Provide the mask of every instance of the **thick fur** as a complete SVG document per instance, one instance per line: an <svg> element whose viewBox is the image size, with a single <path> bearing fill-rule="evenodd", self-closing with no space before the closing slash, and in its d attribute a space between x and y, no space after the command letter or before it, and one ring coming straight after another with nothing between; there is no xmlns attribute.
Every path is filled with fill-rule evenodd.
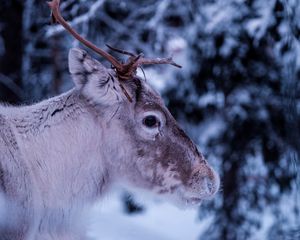
<svg viewBox="0 0 300 240"><path fill-rule="evenodd" d="M78 221L91 204L105 194L112 183L119 182L166 196L171 196L186 204L209 198L217 192L219 185L219 177L207 163L192 142L178 126L176 122L164 105L160 96L145 82L138 78L125 82L124 87L134 99L134 103L129 102L122 91L113 70L107 69L81 49L71 49L69 56L69 68L76 87L66 93L31 106L15 107L0 107L0 208L0 212L6 216L0 218L0 239L11 240L84 239L84 229ZM160 121L159 126L149 129L143 123L143 118L148 115L155 115Z"/></svg>

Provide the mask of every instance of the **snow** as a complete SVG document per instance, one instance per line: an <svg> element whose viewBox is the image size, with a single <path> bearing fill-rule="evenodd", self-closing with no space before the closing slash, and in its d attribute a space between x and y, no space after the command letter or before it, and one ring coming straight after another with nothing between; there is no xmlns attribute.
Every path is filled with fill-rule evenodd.
<svg viewBox="0 0 300 240"><path fill-rule="evenodd" d="M145 210L139 213L129 215L124 211L124 207L121 200L122 190L118 189L102 200L93 207L89 217L89 221L90 225L88 235L93 240L149 240L181 240L186 239L190 240L205 239L202 234L213 224L214 219L214 215L209 215L200 220L198 211L200 209L182 209L165 201L158 201L157 199L151 198L144 199L143 197L138 196L138 200L143 202ZM247 214L254 219L258 217L261 219L261 225L249 239L252 240L261 240L268 239L270 229L276 221L272 206L267 206L260 212L251 211ZM285 213L283 217L292 227L298 222L292 213L295 203L295 199L293 193L284 195L278 206ZM247 201L241 201L240 204L245 204L239 208L249 208Z"/></svg>
<svg viewBox="0 0 300 240"><path fill-rule="evenodd" d="M146 79L158 92L162 92L169 88L178 84L174 75L179 70L173 66L169 65L164 67L162 72L162 68L158 67L159 66L148 68L143 68L143 72L140 68L137 71L137 75L143 79L146 77ZM189 54L188 56L187 42L184 38L176 36L169 40L166 45L167 47L167 56L162 57L172 57L173 61L182 66L181 70L185 72L189 71L190 67L187 60L188 60Z"/></svg>
<svg viewBox="0 0 300 240"><path fill-rule="evenodd" d="M209 92L200 96L198 102L198 106L201 107L205 107L211 104L214 104L219 107L223 107L224 105L224 94L221 92L212 92L214 93Z"/></svg>
<svg viewBox="0 0 300 240"><path fill-rule="evenodd" d="M235 9L230 6L230 4L225 4L221 2L216 3L218 4L212 4L205 7L205 14L207 15L210 20L205 27L205 31L208 32L212 32L219 28L218 27L218 26L222 26L224 22L230 21L231 17L235 15L236 15Z"/></svg>
<svg viewBox="0 0 300 240"><path fill-rule="evenodd" d="M274 222L274 217L270 209L269 208L265 210L263 215L259 216L262 218L262 225L251 238L250 240L267 239L268 239L268 231Z"/></svg>
<svg viewBox="0 0 300 240"><path fill-rule="evenodd" d="M259 18L255 18L248 21L246 25L246 29L248 30L249 34L256 38L256 40L260 40L266 33L267 29L270 25L274 23L273 12L273 7L267 7L276 5L274 0L271 1L261 2L256 3L258 11L258 13L260 16ZM262 5L260 7L259 3L260 4Z"/></svg>
<svg viewBox="0 0 300 240"><path fill-rule="evenodd" d="M141 213L138 213L129 215L124 211L122 203L120 199L120 192L115 192L93 207L91 219L91 225L89 235L93 240L141 240L139 239L148 240L180 240L185 239L194 240L198 239L202 232L212 223L213 217L211 216L201 221L198 218L198 209L181 209L167 202L158 201L154 199L149 199L142 205L146 205L146 210Z"/></svg>
<svg viewBox="0 0 300 240"><path fill-rule="evenodd" d="M161 1L158 5L157 10L155 14L152 18L147 24L149 28L155 28L159 25L158 24L163 16L164 13L168 7L170 3L170 0L165 0Z"/></svg>

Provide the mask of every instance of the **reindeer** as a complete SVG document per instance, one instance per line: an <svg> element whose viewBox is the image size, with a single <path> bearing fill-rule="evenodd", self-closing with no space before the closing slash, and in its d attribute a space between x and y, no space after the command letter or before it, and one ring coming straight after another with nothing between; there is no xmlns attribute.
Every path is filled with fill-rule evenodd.
<svg viewBox="0 0 300 240"><path fill-rule="evenodd" d="M136 75L137 67L147 64L170 64L178 66L171 58L149 59L125 51L115 50L129 55L128 62L121 63L108 53L98 48L90 42L83 38L68 25L59 12L59 0L54 0L49 3L54 19L67 29L78 40L98 53L113 65L112 69L106 68L83 50L75 48L70 50L68 61L70 73L75 84L75 88L61 95L30 106L14 107L0 106L0 196L0 214L0 240L84 239L85 235L78 220L88 207L107 193L113 183L121 183L162 196L171 197L177 201L188 205L200 204L202 200L209 199L219 190L219 178L190 139L179 126L165 106L161 97L148 83Z"/></svg>

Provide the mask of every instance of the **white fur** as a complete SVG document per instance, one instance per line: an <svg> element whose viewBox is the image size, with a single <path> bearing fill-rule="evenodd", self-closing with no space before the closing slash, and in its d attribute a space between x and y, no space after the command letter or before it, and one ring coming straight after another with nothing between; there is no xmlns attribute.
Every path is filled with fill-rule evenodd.
<svg viewBox="0 0 300 240"><path fill-rule="evenodd" d="M33 206L32 210L34 215L31 219L33 223L31 227L50 230L48 229L62 227L58 224L63 224L68 225L75 218L77 213L89 202L96 199L105 189L105 184L98 186L102 179L107 177L103 171L104 165L103 159L107 158L103 153L108 151L103 151L104 146L100 136L103 134L101 126L80 102L77 98L76 90L73 90L59 97L51 99L30 107L12 108L0 108L0 112L5 114L5 118L14 134L22 159L17 159L28 168L27 173L31 180L32 202L28 204ZM70 95L69 101L77 101L72 107L66 108L64 114L58 114L53 117L49 117L50 113L66 104L65 101ZM55 218L60 218L64 215L63 223L59 221ZM17 193L26 196L29 192ZM10 171L9 167L4 166L5 170ZM0 146L0 153L2 148L8 146ZM40 226L34 226L35 221ZM31 230L37 233L38 229ZM43 110L46 106L48 110ZM26 176L18 176L21 178Z"/></svg>
<svg viewBox="0 0 300 240"><path fill-rule="evenodd" d="M100 199L114 182L127 182L135 187L167 195L178 195L186 201L186 196L199 196L204 199L215 194L219 186L219 179L217 175L198 152L194 145L180 129L163 104L161 98L145 83L141 83L148 99L133 103L129 102L122 91L113 71L105 68L98 62L90 57L83 50L71 49L69 56L69 67L76 87L68 92L61 95L30 106L12 107L0 106L0 236L6 240L48 240L53 239L75 240L84 238L84 223L79 221L95 200ZM143 124L144 116L155 115L160 123L156 128L149 128ZM182 171L185 165L185 178L190 177L187 187L182 182ZM129 84L127 87L134 100L136 87Z"/></svg>

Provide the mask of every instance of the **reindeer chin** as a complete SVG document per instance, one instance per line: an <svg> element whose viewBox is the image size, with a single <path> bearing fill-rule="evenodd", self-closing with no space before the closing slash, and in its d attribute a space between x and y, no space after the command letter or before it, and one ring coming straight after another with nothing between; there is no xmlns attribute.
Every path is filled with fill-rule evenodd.
<svg viewBox="0 0 300 240"><path fill-rule="evenodd" d="M191 207L199 207L204 201L209 200L214 197L209 194L206 194L208 195L199 192L199 193L192 192L185 188L181 188L183 187L179 188L178 188L175 194L177 199L176 204L177 202L177 205L188 208Z"/></svg>
<svg viewBox="0 0 300 240"><path fill-rule="evenodd" d="M188 205L193 206L200 206L202 204L203 200L199 198L193 197L194 198L187 199L186 202Z"/></svg>
<svg viewBox="0 0 300 240"><path fill-rule="evenodd" d="M182 196L178 196L175 201L172 202L176 203L174 204L181 208L195 208L201 206L202 202L203 204L203 199L195 197L187 197L180 195Z"/></svg>

